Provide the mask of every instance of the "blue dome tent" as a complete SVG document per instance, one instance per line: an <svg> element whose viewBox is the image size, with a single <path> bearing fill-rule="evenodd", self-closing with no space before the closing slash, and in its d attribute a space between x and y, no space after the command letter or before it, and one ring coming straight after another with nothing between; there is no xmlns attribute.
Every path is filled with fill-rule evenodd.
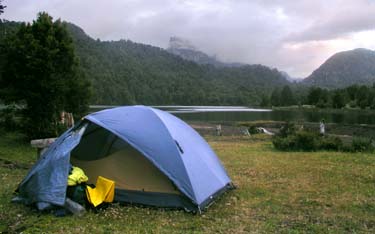
<svg viewBox="0 0 375 234"><path fill-rule="evenodd" d="M46 204L64 205L67 185L66 181L71 163L83 169L88 176L91 182L95 182L98 175L115 181L116 185L115 196L115 201L163 207L183 208L190 211L200 211L205 208L219 195L229 189L233 188L232 182L215 154L208 144L197 132L184 122L176 117L166 112L146 106L125 106L92 113L84 118L82 122L66 132L53 143L29 172L19 186L19 199L28 204L35 204L42 209Z"/></svg>

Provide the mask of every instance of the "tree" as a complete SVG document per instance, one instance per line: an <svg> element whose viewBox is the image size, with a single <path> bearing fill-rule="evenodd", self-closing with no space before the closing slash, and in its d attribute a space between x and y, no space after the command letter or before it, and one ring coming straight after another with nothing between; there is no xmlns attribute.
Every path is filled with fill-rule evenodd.
<svg viewBox="0 0 375 234"><path fill-rule="evenodd" d="M261 97L261 99L260 106L263 107L268 107L270 104L270 100L268 96L263 94Z"/></svg>
<svg viewBox="0 0 375 234"><path fill-rule="evenodd" d="M369 107L369 100L370 90L367 86L363 85L364 86L360 86L358 91L357 98L357 102L359 106L361 109L365 109L368 105Z"/></svg>
<svg viewBox="0 0 375 234"><path fill-rule="evenodd" d="M294 105L295 103L295 99L293 94L289 86L287 85L285 85L282 90L281 92L280 99L280 104L283 106L287 106Z"/></svg>
<svg viewBox="0 0 375 234"><path fill-rule="evenodd" d="M359 86L357 85L353 85L348 87L347 86L346 91L350 100L353 101L356 99L359 91Z"/></svg>
<svg viewBox="0 0 375 234"><path fill-rule="evenodd" d="M6 45L4 51L6 59L0 84L0 97L7 103L18 103L24 105L23 114L23 120L25 133L31 138L47 137L58 134L59 120L61 111L73 112L78 115L83 113L88 106L88 102L90 95L90 86L88 81L80 70L79 63L74 51L72 40L66 29L66 26L59 20L55 21L46 13L39 13L37 19L31 24L22 24L16 34L7 38L5 42Z"/></svg>
<svg viewBox="0 0 375 234"><path fill-rule="evenodd" d="M333 90L332 101L332 107L335 108L341 109L342 108L345 106L345 97L344 93L346 93L342 90L335 90L334 92Z"/></svg>
<svg viewBox="0 0 375 234"><path fill-rule="evenodd" d="M278 88L275 88L272 93L270 99L271 105L274 106L280 106L281 102L280 104L280 92Z"/></svg>
<svg viewBox="0 0 375 234"><path fill-rule="evenodd" d="M315 105L318 107L319 107L323 108L328 106L329 98L329 93L327 90L317 87L312 87L311 89L310 87L307 97L307 103L310 105Z"/></svg>
<svg viewBox="0 0 375 234"><path fill-rule="evenodd" d="M7 7L5 6L2 4L1 5L2 0L0 0L0 14L4 13L4 9Z"/></svg>

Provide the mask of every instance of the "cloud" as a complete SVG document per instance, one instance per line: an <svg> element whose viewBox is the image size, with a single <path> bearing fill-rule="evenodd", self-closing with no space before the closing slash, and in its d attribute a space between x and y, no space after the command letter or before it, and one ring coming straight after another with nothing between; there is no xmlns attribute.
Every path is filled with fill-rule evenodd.
<svg viewBox="0 0 375 234"><path fill-rule="evenodd" d="M332 12L332 15L322 18L317 19L316 21L304 30L299 32L293 33L286 38L286 40L295 41L312 41L314 40L319 41L326 40L330 40L342 37L346 37L351 34L363 31L371 30L375 30L375 4L369 4L368 6L364 6L358 7L352 6L338 9L337 12Z"/></svg>
<svg viewBox="0 0 375 234"><path fill-rule="evenodd" d="M55 18L59 18L76 24L84 29L90 36L104 40L111 40L128 39L138 42L166 48L168 44L170 36L177 36L185 38L192 42L196 47L210 55L215 55L222 60L227 62L258 63L284 70L293 76L304 77L308 75L331 55L341 50L353 49L357 46L366 46L370 49L375 49L375 44L366 37L374 35L375 29L375 1L369 0L298 0L255 0L251 1L241 0L135 0L113 0L109 1L87 0L6 0L2 3L8 6L1 17L11 20L22 21L32 21L40 11L46 11Z"/></svg>

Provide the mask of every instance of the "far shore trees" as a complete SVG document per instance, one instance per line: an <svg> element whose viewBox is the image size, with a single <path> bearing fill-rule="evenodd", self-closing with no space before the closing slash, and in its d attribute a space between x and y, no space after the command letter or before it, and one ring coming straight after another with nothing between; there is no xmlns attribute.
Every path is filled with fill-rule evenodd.
<svg viewBox="0 0 375 234"><path fill-rule="evenodd" d="M280 98L281 94L279 89L277 88L275 88L272 93L270 98L270 102L272 106L280 106L281 102L280 103Z"/></svg>
<svg viewBox="0 0 375 234"><path fill-rule="evenodd" d="M294 96L294 95L291 90L289 86L287 85L285 86L284 86L281 92L280 101L282 106L288 106L295 105L296 103Z"/></svg>
<svg viewBox="0 0 375 234"><path fill-rule="evenodd" d="M270 99L271 105L274 106L289 106L297 104L293 93L291 89L288 85L286 85L280 90L279 88L275 88L271 94Z"/></svg>
<svg viewBox="0 0 375 234"><path fill-rule="evenodd" d="M6 38L2 53L4 54L5 62L0 81L0 99L8 104L15 103L20 104L23 108L23 129L29 138L41 138L55 136L58 134L60 115L62 111L72 112L79 115L87 109L90 96L90 85L80 68L74 49L72 40L66 29L66 26L59 20L54 21L47 13L39 13L37 19L31 24L22 24L16 34Z"/></svg>
<svg viewBox="0 0 375 234"><path fill-rule="evenodd" d="M337 89L328 89L312 86L313 87L294 86L290 87L285 85L282 89L276 87L269 96L262 97L261 106L265 107L268 103L275 107L289 107L295 105L308 105L320 108L347 109L364 109L375 110L375 82L372 86L366 85L359 85L357 84L349 86L345 88ZM263 100L269 98L269 103Z"/></svg>

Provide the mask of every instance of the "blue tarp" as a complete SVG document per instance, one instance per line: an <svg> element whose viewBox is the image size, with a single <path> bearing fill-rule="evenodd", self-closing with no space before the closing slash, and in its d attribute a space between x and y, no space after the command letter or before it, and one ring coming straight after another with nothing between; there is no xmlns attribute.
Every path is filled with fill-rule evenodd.
<svg viewBox="0 0 375 234"><path fill-rule="evenodd" d="M70 129L59 137L47 150L40 158L20 184L18 188L19 194L18 199L20 199L26 204L46 204L50 203L50 204L62 206L65 202L67 185L67 179L70 167L70 152L80 141L82 133L81 131L76 132L74 129Z"/></svg>
<svg viewBox="0 0 375 234"><path fill-rule="evenodd" d="M197 132L184 122L176 117L166 112L146 106L126 106L101 111L86 116L85 120L92 122L106 129L125 141L139 151L172 181L178 189L196 205L198 209L202 208L219 192L231 186L231 181L217 157L208 144ZM20 195L27 203L46 202L58 205L62 205L65 199L66 183L69 167L70 152L80 141L81 135L72 129L61 136L49 149L31 170L19 187Z"/></svg>

